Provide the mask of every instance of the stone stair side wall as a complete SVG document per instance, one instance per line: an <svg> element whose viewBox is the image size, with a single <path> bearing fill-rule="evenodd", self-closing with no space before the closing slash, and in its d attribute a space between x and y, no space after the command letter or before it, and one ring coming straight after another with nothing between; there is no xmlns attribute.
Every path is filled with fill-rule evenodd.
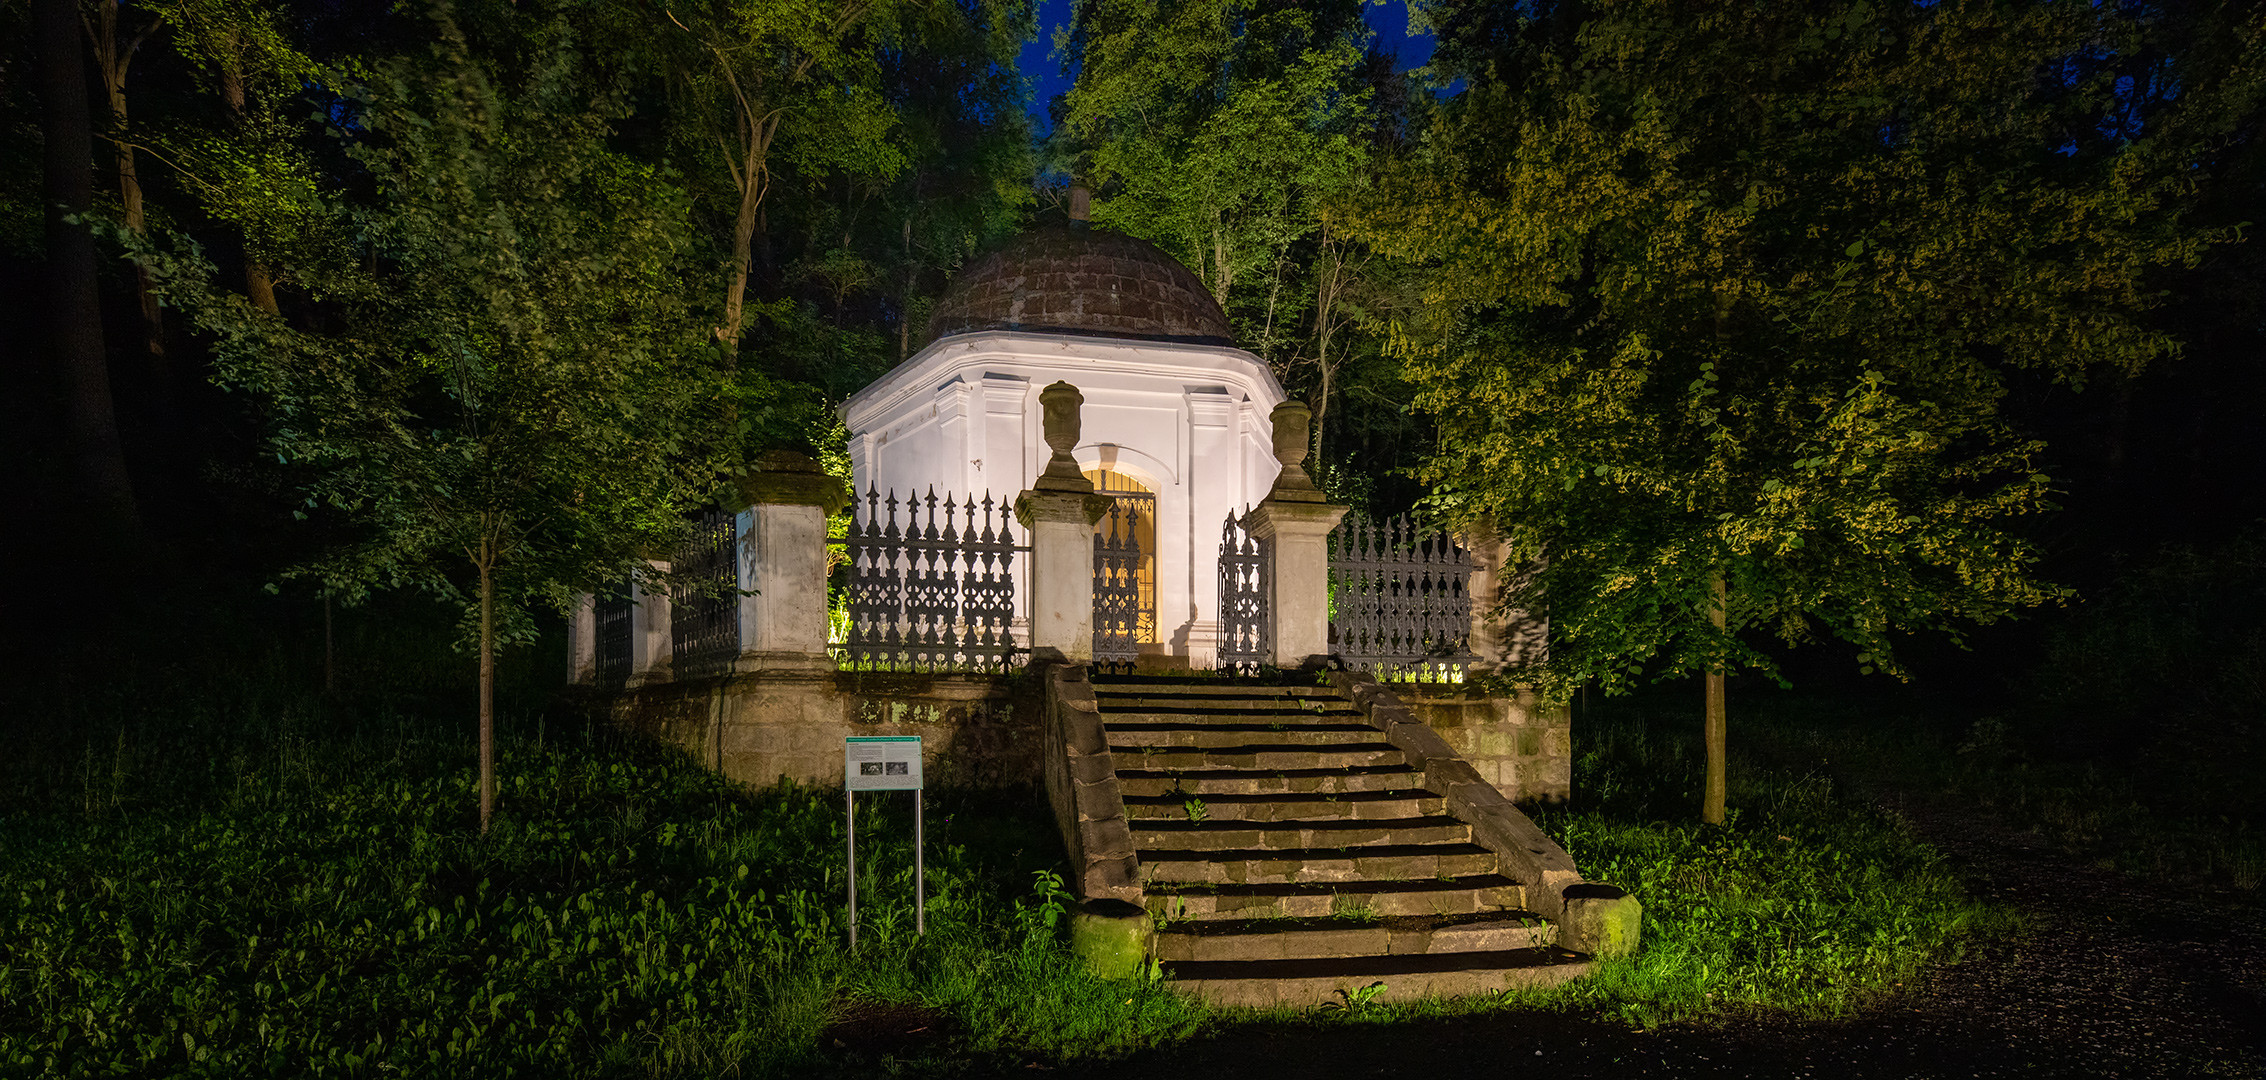
<svg viewBox="0 0 2266 1080"><path fill-rule="evenodd" d="M1137 856L1105 729L1086 667L1080 664L1052 664L1043 670L1045 728L1044 775L1049 801L1069 853L1073 876L1072 886L1084 901L1115 900L1139 906L1144 898Z"/></svg>
<svg viewBox="0 0 2266 1080"><path fill-rule="evenodd" d="M1536 825L1395 694L1364 673L1332 671L1330 680L1406 758L1410 765L1423 771L1426 788L1445 799L1448 812L1471 827L1472 841L1496 854L1500 873L1522 884L1527 908L1556 922L1565 914L1564 889L1583 883L1573 861L1558 843Z"/></svg>

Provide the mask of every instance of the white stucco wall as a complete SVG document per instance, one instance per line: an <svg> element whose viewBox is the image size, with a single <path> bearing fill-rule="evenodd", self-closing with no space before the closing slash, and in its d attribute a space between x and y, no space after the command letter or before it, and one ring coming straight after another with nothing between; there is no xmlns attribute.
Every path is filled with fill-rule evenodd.
<svg viewBox="0 0 2266 1080"><path fill-rule="evenodd" d="M997 504L1010 503L1042 468L1048 454L1042 438L1039 390L1060 379L1077 386L1084 397L1081 438L1074 452L1081 468L1109 468L1133 477L1158 493L1157 617L1164 650L1203 666L1211 663L1216 623L1216 558L1224 516L1262 500L1279 468L1271 450L1271 411L1286 395L1262 362L1239 349L1009 331L954 335L934 343L844 403L857 496L868 491L990 495Z"/></svg>

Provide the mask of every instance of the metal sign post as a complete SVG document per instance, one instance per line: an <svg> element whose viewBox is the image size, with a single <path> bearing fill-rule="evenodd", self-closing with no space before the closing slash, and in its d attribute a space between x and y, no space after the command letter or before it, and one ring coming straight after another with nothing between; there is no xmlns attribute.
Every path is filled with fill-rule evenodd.
<svg viewBox="0 0 2266 1080"><path fill-rule="evenodd" d="M855 794L860 791L911 790L915 796L915 848L916 934L925 934L924 798L920 736L847 737L845 739L846 848L848 859L848 939L853 952L857 943L855 828Z"/></svg>

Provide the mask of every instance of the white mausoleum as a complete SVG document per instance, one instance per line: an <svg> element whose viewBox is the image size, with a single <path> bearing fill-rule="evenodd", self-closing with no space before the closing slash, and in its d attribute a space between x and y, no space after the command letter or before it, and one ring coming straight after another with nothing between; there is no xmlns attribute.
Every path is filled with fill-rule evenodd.
<svg viewBox="0 0 2266 1080"><path fill-rule="evenodd" d="M1143 652L1200 667L1213 666L1217 626L1217 560L1225 518L1265 499L1280 467L1272 449L1270 412L1286 395L1263 362L1232 345L1227 320L1195 276L1151 243L1073 226L1033 231L967 266L939 302L923 348L842 406L861 513L867 493L985 499L1008 506L1039 477L1051 453L1042 436L1041 389L1061 380L1083 393L1081 436L1071 453L1097 489L1138 512L1137 537L1145 556Z"/></svg>

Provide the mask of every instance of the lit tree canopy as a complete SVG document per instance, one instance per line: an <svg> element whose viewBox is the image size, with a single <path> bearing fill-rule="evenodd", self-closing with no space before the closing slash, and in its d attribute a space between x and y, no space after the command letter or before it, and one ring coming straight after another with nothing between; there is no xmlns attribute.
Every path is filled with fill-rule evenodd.
<svg viewBox="0 0 2266 1080"><path fill-rule="evenodd" d="M1514 602L1549 611L1555 647L1542 677L1552 687L1686 673L1773 666L1745 632L1765 628L1794 643L1825 632L1854 644L1866 666L1903 675L1894 649L1901 633L1989 621L2061 594L2033 577L2034 550L2008 530L2011 519L2046 508L2051 482L1998 411L2011 369L2038 369L2075 384L2097 365L2136 371L2175 343L2145 321L2152 270L2191 264L2218 235L2186 225L2193 143L2115 127L2136 92L2117 64L2146 54L2143 20L2117 6L2040 3L1689 5L1627 0L1511 18L1481 4L1433 9L1470 89L1441 108L1420 149L1344 221L1348 231L1421 272L1426 303L1398 326L1395 345L1441 435L1426 472L1447 515L1496 527L1522 557L1546 560Z"/></svg>

